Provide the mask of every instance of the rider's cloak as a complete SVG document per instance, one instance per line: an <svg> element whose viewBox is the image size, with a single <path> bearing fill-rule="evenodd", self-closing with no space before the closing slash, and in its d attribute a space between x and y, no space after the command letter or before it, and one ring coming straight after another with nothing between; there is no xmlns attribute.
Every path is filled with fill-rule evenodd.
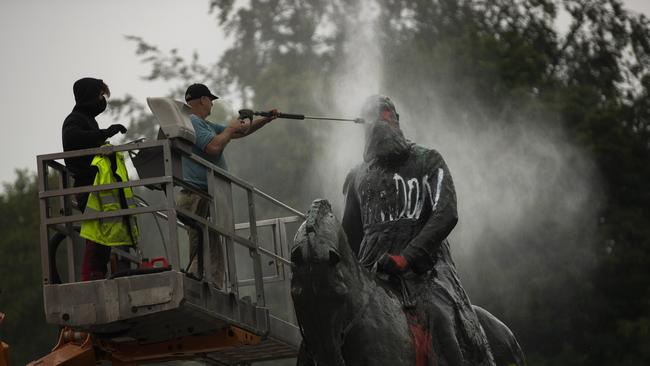
<svg viewBox="0 0 650 366"><path fill-rule="evenodd" d="M342 224L352 248L362 265L371 270L383 253L425 256L424 263L429 263L428 271L418 274L409 271L404 277L417 303L416 307L424 317L421 321L431 331L434 341L434 352L443 353L435 357L445 358L443 347L435 341L447 335L435 333L446 330L455 336L462 353L462 365L494 365L488 342L466 293L461 285L451 256L449 243L446 238L457 222L456 195L451 175L441 155L436 151L410 143L393 156L378 158L365 153L365 161L349 172L344 187L346 200ZM436 360L435 364L449 364L444 361Z"/></svg>

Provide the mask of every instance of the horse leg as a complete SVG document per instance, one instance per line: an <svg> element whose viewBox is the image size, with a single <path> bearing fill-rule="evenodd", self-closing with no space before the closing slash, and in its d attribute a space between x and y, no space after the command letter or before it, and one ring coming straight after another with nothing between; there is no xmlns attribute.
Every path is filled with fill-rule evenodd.
<svg viewBox="0 0 650 366"><path fill-rule="evenodd" d="M503 323L489 312L477 306L473 305L474 310L485 333L492 351L495 362L497 366L513 366L511 365L522 366L526 365L523 353L512 331Z"/></svg>
<svg viewBox="0 0 650 366"><path fill-rule="evenodd" d="M445 306L445 310L438 304L437 304L430 309L433 322L431 326L440 345L440 351L443 355L449 366L463 366L463 358L458 340L456 336L456 332L452 323L451 320L454 317L452 309Z"/></svg>
<svg viewBox="0 0 650 366"><path fill-rule="evenodd" d="M315 363L312 357L306 349L305 343L304 340L301 343L298 353L297 359L296 366L315 366Z"/></svg>

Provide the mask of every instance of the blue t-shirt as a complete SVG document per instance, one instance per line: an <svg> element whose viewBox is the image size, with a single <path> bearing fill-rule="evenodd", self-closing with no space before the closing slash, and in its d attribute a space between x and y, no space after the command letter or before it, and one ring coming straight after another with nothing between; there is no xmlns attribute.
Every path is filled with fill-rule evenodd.
<svg viewBox="0 0 650 366"><path fill-rule="evenodd" d="M192 151L195 154L221 168L227 171L227 166L223 154L213 155L207 154L204 150L205 148L215 135L220 133L225 130L225 126L219 124L206 121L195 115L191 115L190 118L194 128L196 139ZM183 171L183 176L185 181L200 188L207 190L207 177L206 175L207 169L198 163L190 159L183 157L182 161Z"/></svg>

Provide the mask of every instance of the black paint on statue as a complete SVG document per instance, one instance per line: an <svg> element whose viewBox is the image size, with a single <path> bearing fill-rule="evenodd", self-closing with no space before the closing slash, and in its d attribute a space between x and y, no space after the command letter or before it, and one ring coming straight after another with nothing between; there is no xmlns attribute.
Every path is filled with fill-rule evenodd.
<svg viewBox="0 0 650 366"><path fill-rule="evenodd" d="M343 187L346 200L342 225L361 265L370 270L384 254L403 256L412 269L403 275L404 285L409 287L424 329L430 330L433 334L433 352L436 356L436 363L458 366L471 365L495 365L484 333L456 272L447 237L458 221L454 184L448 168L441 155L436 151L412 144L405 139L396 121L379 119L367 128L364 162L350 172Z"/></svg>
<svg viewBox="0 0 650 366"><path fill-rule="evenodd" d="M456 220L456 210L455 195L450 175L444 162L437 152L413 145L410 147L411 153L402 160L401 165L380 164L376 161L363 164L351 172L346 181L346 189L347 203L343 223L347 233L357 231L356 235L351 235L351 245L358 250L361 263L369 268L376 262L380 255L386 252L398 254L410 243L432 255L436 255L436 249L451 230ZM417 236L424 230L423 235Z"/></svg>
<svg viewBox="0 0 650 366"><path fill-rule="evenodd" d="M378 366L382 365L411 366L488 365L491 358L488 354L478 361L478 357L468 357L462 360L448 361L449 334L445 332L443 325L449 325L460 334L464 330L456 323L450 324L444 316L469 317L467 313L454 314L456 305L453 298L448 296L449 292L438 291L433 293L424 289L440 285L432 279L432 271L423 276L409 276L410 286L426 293L418 296L419 302L415 308L405 309L401 301L399 281L383 280L360 265L348 244L346 234L332 213L329 203L323 200L315 200L308 212L306 220L296 234L291 251L292 267L291 291L297 318L303 332L303 341L298 358L298 366L326 365L331 366ZM524 365L523 356L514 337L505 325L484 310L477 308L470 308L471 315L479 318L482 328L486 330L498 366ZM436 308L444 308L452 314L442 314L431 311L430 301L437 301ZM482 334L482 329L471 330Z"/></svg>

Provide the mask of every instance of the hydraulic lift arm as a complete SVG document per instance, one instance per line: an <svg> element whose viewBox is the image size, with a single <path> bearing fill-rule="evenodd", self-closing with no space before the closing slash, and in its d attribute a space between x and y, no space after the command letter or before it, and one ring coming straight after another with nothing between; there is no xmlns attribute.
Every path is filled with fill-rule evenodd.
<svg viewBox="0 0 650 366"><path fill-rule="evenodd" d="M178 360L200 359L204 354L232 349L243 346L259 344L262 340L260 336L254 334L233 326L228 326L220 330L209 334L188 336L167 341L143 345L132 342L118 343L97 339L88 333L80 332L65 328L61 331L58 342L51 353L40 359L27 365L29 366L94 366L99 361L109 361L115 366L133 366L150 363Z"/></svg>

